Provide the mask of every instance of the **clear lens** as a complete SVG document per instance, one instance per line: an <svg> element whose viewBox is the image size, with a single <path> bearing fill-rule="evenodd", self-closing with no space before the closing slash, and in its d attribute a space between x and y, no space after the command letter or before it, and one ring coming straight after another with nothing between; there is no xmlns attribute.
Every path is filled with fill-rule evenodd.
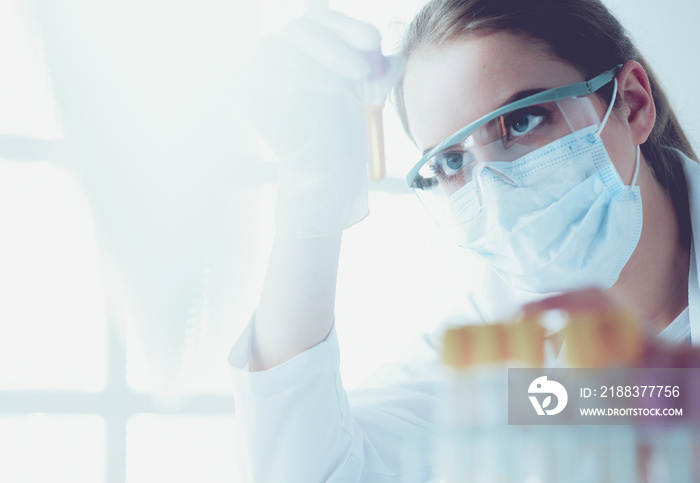
<svg viewBox="0 0 700 483"><path fill-rule="evenodd" d="M509 164L576 131L595 125L599 125L600 121L590 96L578 98L572 98L520 108L496 117L478 128L462 141L446 148L433 155L420 169L413 183L414 190L438 224L444 225L464 222L474 218L481 211L480 184L483 173L492 174L514 184L519 181L510 179L507 173ZM456 199L465 196L470 197L468 204L460 203L460 213L453 213L450 207ZM526 179L529 184L540 178L530 176ZM551 171L541 173L547 176Z"/></svg>

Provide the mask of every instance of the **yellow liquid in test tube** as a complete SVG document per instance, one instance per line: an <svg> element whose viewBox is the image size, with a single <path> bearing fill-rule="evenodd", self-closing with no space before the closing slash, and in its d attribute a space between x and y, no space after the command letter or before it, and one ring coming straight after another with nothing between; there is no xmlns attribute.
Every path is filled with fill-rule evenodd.
<svg viewBox="0 0 700 483"><path fill-rule="evenodd" d="M368 131L368 138L370 161L370 172L372 179L381 180L386 174L382 111L384 106L384 99L386 95L382 87L383 78L386 74L386 60L380 50L364 53L370 65L372 75L364 82L364 94L366 123Z"/></svg>
<svg viewBox="0 0 700 483"><path fill-rule="evenodd" d="M369 140L371 174L372 178L376 180L382 179L386 173L383 127L382 105L366 105L365 108L368 131L368 142Z"/></svg>

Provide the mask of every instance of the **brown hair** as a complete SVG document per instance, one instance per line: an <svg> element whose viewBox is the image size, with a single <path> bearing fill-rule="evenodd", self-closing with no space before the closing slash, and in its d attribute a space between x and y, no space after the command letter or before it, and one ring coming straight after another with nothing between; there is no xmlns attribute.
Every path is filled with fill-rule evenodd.
<svg viewBox="0 0 700 483"><path fill-rule="evenodd" d="M509 30L531 36L544 42L553 54L580 70L587 79L631 59L640 63L647 73L656 108L656 121L648 140L640 147L655 178L670 196L677 214L682 238L689 246L691 234L687 186L681 162L667 147L676 148L697 162L697 158L672 109L669 102L658 81L619 22L600 0L431 0L419 12L408 27L402 45L402 54L407 58L422 47L441 44L447 41L474 33L486 33L490 31ZM401 81L394 91L395 105L407 134L411 136L403 98L403 86ZM603 99L609 99L612 91L600 92Z"/></svg>

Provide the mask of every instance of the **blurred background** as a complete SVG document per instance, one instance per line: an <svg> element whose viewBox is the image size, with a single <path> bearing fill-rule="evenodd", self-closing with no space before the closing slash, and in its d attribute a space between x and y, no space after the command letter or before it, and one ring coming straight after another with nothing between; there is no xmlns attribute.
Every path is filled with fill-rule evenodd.
<svg viewBox="0 0 700 483"><path fill-rule="evenodd" d="M228 351L254 310L261 289L273 233L276 161L237 113L235 82L258 37L278 33L291 17L332 8L377 25L384 35L384 53L392 53L405 25L425 1L421 0L63 0L3 0L0 4L0 360L0 482L69 482L238 481L238 447L227 360ZM336 318L342 353L341 367L347 388L353 388L381 364L396 358L421 330L429 330L458 309L468 291L477 289L483 269L436 229L402 179L419 154L404 136L391 106L384 111L388 178L370 184L370 218L346 232L340 270ZM700 32L694 25L700 6L689 0L671 0L662 6L650 0L607 0L659 75L684 126L696 146L700 136L700 114L694 46L700 44Z"/></svg>

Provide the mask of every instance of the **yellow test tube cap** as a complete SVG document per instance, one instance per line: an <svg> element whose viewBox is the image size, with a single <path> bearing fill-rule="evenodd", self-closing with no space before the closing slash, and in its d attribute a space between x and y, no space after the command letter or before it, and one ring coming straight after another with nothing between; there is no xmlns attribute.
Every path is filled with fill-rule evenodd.
<svg viewBox="0 0 700 483"><path fill-rule="evenodd" d="M544 359L544 341L545 331L540 325L533 323L520 323L504 323L485 325L467 325L446 330L443 339L442 363L453 368L467 368L479 366L504 364L510 362L515 362L527 366L541 366Z"/></svg>
<svg viewBox="0 0 700 483"><path fill-rule="evenodd" d="M636 318L630 310L616 308L600 312L571 314L569 324L566 330L566 356L570 367L594 367L631 366L638 361L642 354L644 346L643 335Z"/></svg>

